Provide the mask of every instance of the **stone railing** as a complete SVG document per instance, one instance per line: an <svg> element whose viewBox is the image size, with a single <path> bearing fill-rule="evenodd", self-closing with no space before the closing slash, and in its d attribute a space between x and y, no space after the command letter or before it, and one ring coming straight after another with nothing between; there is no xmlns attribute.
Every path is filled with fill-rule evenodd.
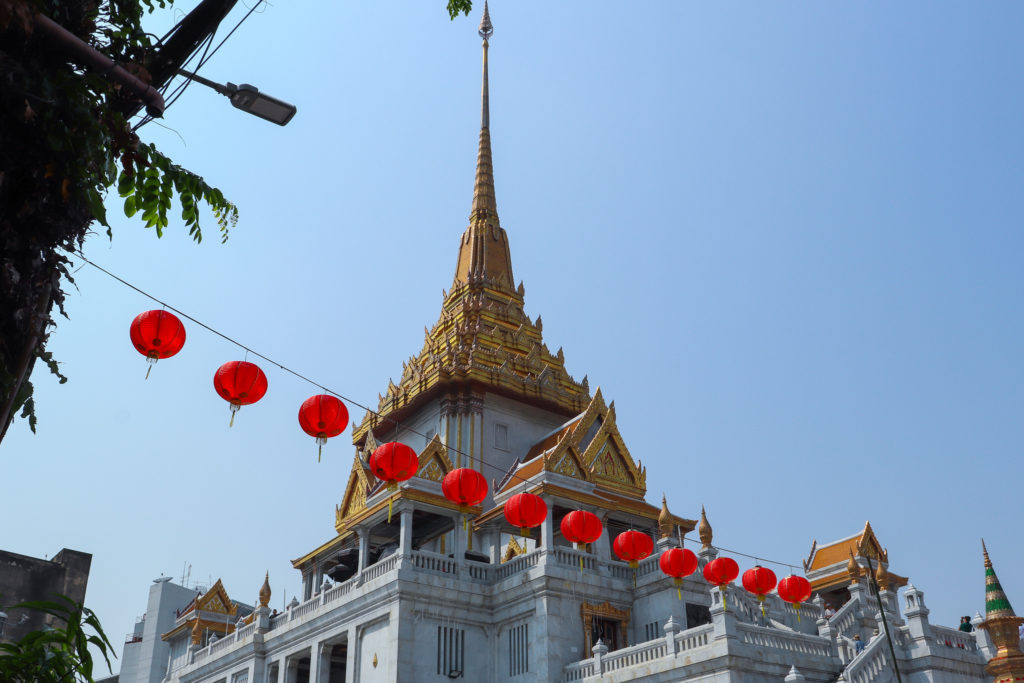
<svg viewBox="0 0 1024 683"><path fill-rule="evenodd" d="M442 573L457 575L458 569L457 563L454 558L449 558L443 555L435 553L413 550L410 554L413 566L417 569Z"/></svg>
<svg viewBox="0 0 1024 683"><path fill-rule="evenodd" d="M353 576L344 582L333 586L326 591L323 595L323 604L328 604L337 600L352 591L353 587L356 585L357 577Z"/></svg>
<svg viewBox="0 0 1024 683"><path fill-rule="evenodd" d="M676 633L674 651L670 650L665 636L606 654L599 658L595 657L570 664L563 668L562 683L571 683L595 676L665 658L672 658L678 653L696 650L710 645L713 628L713 624L707 624Z"/></svg>
<svg viewBox="0 0 1024 683"><path fill-rule="evenodd" d="M601 663L602 673L606 673L620 669L648 662L652 660L664 657L668 654L668 647L665 638L657 639L618 650L603 657Z"/></svg>
<svg viewBox="0 0 1024 683"><path fill-rule="evenodd" d="M739 623L737 627L742 641L745 644L777 650L826 657L831 655L831 641L823 637L778 629L757 626L752 624Z"/></svg>
<svg viewBox="0 0 1024 683"><path fill-rule="evenodd" d="M679 632L675 636L676 646L677 652L683 652L696 649L709 645L714 628L713 624L706 624Z"/></svg>
<svg viewBox="0 0 1024 683"><path fill-rule="evenodd" d="M483 563L471 561L467 561L464 566L468 575L471 580L483 582L489 582L493 581L494 573L494 569L491 565Z"/></svg>
<svg viewBox="0 0 1024 683"><path fill-rule="evenodd" d="M810 602L803 602L798 610L791 604L787 602L782 602L782 610L787 614L793 616L794 621L799 622L810 620L811 625L823 616L823 608Z"/></svg>
<svg viewBox="0 0 1024 683"><path fill-rule="evenodd" d="M570 683L583 680L586 678L594 675L595 669L594 661L590 659L577 662L566 666L563 671L562 681L565 683Z"/></svg>
<svg viewBox="0 0 1024 683"><path fill-rule="evenodd" d="M255 619L252 623L247 624L236 630L234 636L236 641L241 641L252 635L256 628Z"/></svg>
<svg viewBox="0 0 1024 683"><path fill-rule="evenodd" d="M891 658L884 635L873 639L862 652L855 656L843 673L844 679L849 683L875 683L881 679L881 673L892 669Z"/></svg>
<svg viewBox="0 0 1024 683"><path fill-rule="evenodd" d="M518 556L494 568L494 580L499 581L525 570L537 566L544 551L535 550L529 553Z"/></svg>
<svg viewBox="0 0 1024 683"><path fill-rule="evenodd" d="M965 650L971 652L978 652L977 643L974 634L969 632L963 632L953 628L942 626L932 625L931 628L937 644L943 646Z"/></svg>
<svg viewBox="0 0 1024 683"><path fill-rule="evenodd" d="M316 611L320 604L320 596L315 596L288 611L289 621L301 618Z"/></svg>
<svg viewBox="0 0 1024 683"><path fill-rule="evenodd" d="M561 547L552 547L547 556L557 564L568 567L580 569L582 564L582 571L594 573L596 571L598 560L594 555L584 552L569 548Z"/></svg>
<svg viewBox="0 0 1024 683"><path fill-rule="evenodd" d="M391 555L364 569L361 575L361 582L364 583L384 575L396 568L400 557L397 553Z"/></svg>
<svg viewBox="0 0 1024 683"><path fill-rule="evenodd" d="M837 635L848 638L852 638L855 634L859 632L859 621L857 611L859 605L859 601L851 599L846 602L828 621L830 627Z"/></svg>

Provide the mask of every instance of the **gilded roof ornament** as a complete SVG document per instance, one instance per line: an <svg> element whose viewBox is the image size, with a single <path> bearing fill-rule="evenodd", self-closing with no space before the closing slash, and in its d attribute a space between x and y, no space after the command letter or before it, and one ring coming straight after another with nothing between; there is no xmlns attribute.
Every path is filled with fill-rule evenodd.
<svg viewBox="0 0 1024 683"><path fill-rule="evenodd" d="M713 538L713 531L711 526L708 521L705 510L702 504L701 516L698 528L699 537L703 548L710 548Z"/></svg>
<svg viewBox="0 0 1024 683"><path fill-rule="evenodd" d="M980 628L987 630L996 651L986 666L986 672L997 681L1024 680L1024 653L1021 649L1018 629L1024 622L1024 618L1017 617L1010 603L998 580L983 540L982 540L985 574L986 619L980 624Z"/></svg>
<svg viewBox="0 0 1024 683"><path fill-rule="evenodd" d="M485 0L483 14L481 22L479 26L478 33L483 40L487 41L493 33L493 27L489 15L487 0Z"/></svg>
<svg viewBox="0 0 1024 683"><path fill-rule="evenodd" d="M269 570L265 576L265 580L259 591L259 606L262 608L268 607L271 596L271 589L269 583Z"/></svg>
<svg viewBox="0 0 1024 683"><path fill-rule="evenodd" d="M878 585L880 591L887 591L889 587L889 575L881 559L879 559L877 568L875 572L875 579Z"/></svg>
<svg viewBox="0 0 1024 683"><path fill-rule="evenodd" d="M197 617L193 625L191 632L191 640L192 644L198 645L201 643L202 633L202 625L197 612Z"/></svg>
<svg viewBox="0 0 1024 683"><path fill-rule="evenodd" d="M849 560L847 564L847 571L849 575L851 584L859 583L859 580L861 572L859 564L857 563L851 547L849 550Z"/></svg>
<svg viewBox="0 0 1024 683"><path fill-rule="evenodd" d="M668 538L672 536L674 531L674 525L672 520L672 516L667 506L667 498L663 492L662 505L658 518L659 534L660 538Z"/></svg>

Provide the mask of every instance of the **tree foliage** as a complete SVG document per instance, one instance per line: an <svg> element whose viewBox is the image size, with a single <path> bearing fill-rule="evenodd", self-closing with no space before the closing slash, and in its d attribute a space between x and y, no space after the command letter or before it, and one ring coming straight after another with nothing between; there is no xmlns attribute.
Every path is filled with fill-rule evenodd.
<svg viewBox="0 0 1024 683"><path fill-rule="evenodd" d="M12 683L68 683L72 681L91 683L94 679L94 660L89 648L93 646L104 658L108 671L111 670L109 655L116 655L96 616L92 611L64 596L59 596L53 601L36 601L19 604L14 607L42 611L56 618L55 626L29 632L14 643L0 643L0 681Z"/></svg>
<svg viewBox="0 0 1024 683"><path fill-rule="evenodd" d="M140 140L125 116L135 96L100 73L82 69L38 31L33 20L41 12L144 81L149 81L147 66L159 50L158 42L141 27L144 14L169 5L171 0L87 0L79 3L56 0L0 0L0 287L0 439L19 406L35 430L32 384L26 380L36 359L41 357L53 372L58 366L46 350L46 339L54 323L53 308L64 314L64 287L71 283L69 251L80 250L93 219L110 231L103 200L113 186L125 200L125 214L139 216L159 237L170 224L173 197L178 196L182 222L196 242L202 239L199 206L205 203L212 211L223 241L238 218L236 207L200 176L176 165L153 146Z"/></svg>

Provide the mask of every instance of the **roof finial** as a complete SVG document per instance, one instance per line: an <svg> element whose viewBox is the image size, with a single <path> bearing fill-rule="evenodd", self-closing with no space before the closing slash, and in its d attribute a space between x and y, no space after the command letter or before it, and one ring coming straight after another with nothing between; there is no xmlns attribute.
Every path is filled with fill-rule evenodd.
<svg viewBox="0 0 1024 683"><path fill-rule="evenodd" d="M703 504L702 506L700 522L698 528L698 532L703 548L710 548L713 538L713 530L707 518Z"/></svg>
<svg viewBox="0 0 1024 683"><path fill-rule="evenodd" d="M481 123L473 199L469 227L463 236L456 268L455 280L468 283L472 276L488 279L512 292L515 287L507 238L500 226L496 204L489 124L489 101L488 56L489 38L494 32L485 1L484 13L478 32L483 40L481 111Z"/></svg>
<svg viewBox="0 0 1024 683"><path fill-rule="evenodd" d="M485 0L483 15L478 31L481 38L486 42L493 33L493 27L489 15L487 1Z"/></svg>

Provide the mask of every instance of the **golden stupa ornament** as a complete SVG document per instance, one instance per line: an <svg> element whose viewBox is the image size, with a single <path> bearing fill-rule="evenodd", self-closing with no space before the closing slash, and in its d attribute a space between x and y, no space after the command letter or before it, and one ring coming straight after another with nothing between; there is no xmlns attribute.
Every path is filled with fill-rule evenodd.
<svg viewBox="0 0 1024 683"><path fill-rule="evenodd" d="M875 579L880 591L887 591L889 587L889 576L887 571L881 560L879 560L877 568L875 572Z"/></svg>
<svg viewBox="0 0 1024 683"><path fill-rule="evenodd" d="M987 630L996 649L996 653L986 666L986 672L993 677L995 683L1024 680L1024 651L1021 650L1018 629L1024 622L1024 618L1017 617L998 579L983 540L982 539L985 573L986 620L979 627Z"/></svg>
<svg viewBox="0 0 1024 683"><path fill-rule="evenodd" d="M701 515L698 530L699 537L703 548L710 548L713 538L713 530L707 518L704 506L702 506Z"/></svg>
<svg viewBox="0 0 1024 683"><path fill-rule="evenodd" d="M861 569L854 556L852 549L849 549L849 560L847 564L847 569L850 579L851 584L858 584L860 579Z"/></svg>
<svg viewBox="0 0 1024 683"><path fill-rule="evenodd" d="M268 607L271 596L271 589L269 583L269 571L265 575L265 580L259 591L259 606L262 608Z"/></svg>
<svg viewBox="0 0 1024 683"><path fill-rule="evenodd" d="M663 494L662 505L658 518L659 538L668 538L672 536L674 532L674 525L672 521L672 516L667 506L667 500L665 494Z"/></svg>

